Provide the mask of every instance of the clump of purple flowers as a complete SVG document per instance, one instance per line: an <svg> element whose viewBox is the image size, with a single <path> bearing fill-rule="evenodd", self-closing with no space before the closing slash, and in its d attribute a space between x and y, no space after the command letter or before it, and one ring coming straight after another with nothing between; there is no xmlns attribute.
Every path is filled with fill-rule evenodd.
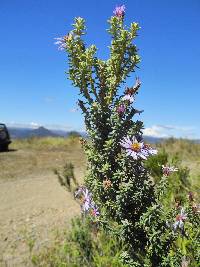
<svg viewBox="0 0 200 267"><path fill-rule="evenodd" d="M176 168L173 166L169 167L171 166L166 166L162 165L162 170L164 175L167 176L171 175L172 173L178 171L178 168Z"/></svg>
<svg viewBox="0 0 200 267"><path fill-rule="evenodd" d="M77 198L80 199L81 205L81 211L85 214L89 213L93 216L96 217L100 215L98 207L97 207L92 198L92 194L89 191L85 186L81 186L76 190L74 194L76 199Z"/></svg>
<svg viewBox="0 0 200 267"><path fill-rule="evenodd" d="M123 115L126 109L126 106L123 104L122 104L117 107L117 111L119 115Z"/></svg>
<svg viewBox="0 0 200 267"><path fill-rule="evenodd" d="M150 145L146 144L143 143L145 142L138 142L136 138L134 136L131 140L131 138L127 136L120 142L121 146L125 148L126 150L127 155L132 157L136 160L138 159L142 159L146 160L148 156L157 154L157 150L152 148Z"/></svg>
<svg viewBox="0 0 200 267"><path fill-rule="evenodd" d="M113 12L116 17L123 18L125 14L125 5L121 5L123 6L117 6Z"/></svg>

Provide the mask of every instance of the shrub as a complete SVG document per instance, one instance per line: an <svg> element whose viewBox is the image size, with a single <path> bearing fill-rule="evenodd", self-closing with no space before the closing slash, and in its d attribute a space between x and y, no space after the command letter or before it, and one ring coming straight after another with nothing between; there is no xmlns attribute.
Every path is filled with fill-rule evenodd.
<svg viewBox="0 0 200 267"><path fill-rule="evenodd" d="M70 162L65 164L62 170L56 169L54 169L54 173L57 175L60 185L65 187L69 192L73 192L74 187L78 187L79 185L77 180L74 174L74 165Z"/></svg>
<svg viewBox="0 0 200 267"><path fill-rule="evenodd" d="M119 90L131 72L134 72L140 60L134 41L139 29L138 23L133 23L127 28L124 23L125 15L125 6L116 8L112 17L108 20L109 26L108 32L111 36L110 57L106 60L99 59L96 55L97 48L93 45L87 48L83 40L86 28L84 18L76 18L71 32L57 41L61 49L65 49L68 55L69 65L68 75L74 86L79 88L80 94L79 105L84 115L86 128L90 141L82 141L88 160L88 170L85 182L88 189L81 187L77 194L81 194L82 208L84 212L95 215L94 222L102 225L114 235L119 236L126 245L121 256L123 262L129 266L173 266L180 265L187 255L177 242L187 232L186 239L191 241L190 230L186 231L190 224L196 220L196 213L192 213L188 203L183 202L186 208L180 207L180 211L169 205L169 201L165 201L165 195L172 191L168 177L175 171L175 167L165 166L159 178L160 167L151 169L157 176L157 184L153 183L148 170L143 162L150 156L156 154L156 150L149 145L144 143L142 138L143 122L134 119L136 114L142 113L132 106L141 85L141 81L137 78L134 86L124 88L123 96L119 95ZM173 175L174 179L177 175L177 182L181 178L183 182L187 182L187 170L182 170ZM194 256L197 242L196 234L192 248L195 265L199 256ZM166 161L165 155L156 158L162 162ZM178 194L182 184L178 184L177 189L173 194ZM100 217L94 210L98 205L100 209ZM191 233L195 232L195 226L191 225ZM189 222L185 224L186 216ZM185 216L185 212L192 215Z"/></svg>

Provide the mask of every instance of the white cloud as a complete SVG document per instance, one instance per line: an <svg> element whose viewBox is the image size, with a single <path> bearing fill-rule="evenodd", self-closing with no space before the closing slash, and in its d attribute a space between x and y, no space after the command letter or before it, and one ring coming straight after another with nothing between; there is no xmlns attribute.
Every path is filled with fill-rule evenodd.
<svg viewBox="0 0 200 267"><path fill-rule="evenodd" d="M45 124L43 125L46 129L47 128L51 130L56 130L71 131L75 129L71 126L69 125L54 124Z"/></svg>
<svg viewBox="0 0 200 267"><path fill-rule="evenodd" d="M160 137L165 138L169 136L163 132L155 125L156 126L148 127L150 128L146 128L143 130L143 134L147 136L158 137Z"/></svg>
<svg viewBox="0 0 200 267"><path fill-rule="evenodd" d="M28 128L32 129L33 128L37 128L41 126L42 125L36 122L24 123L19 123L12 121L13 122L8 122L5 124L9 127L18 128Z"/></svg>
<svg viewBox="0 0 200 267"><path fill-rule="evenodd" d="M184 132L186 131L190 131L195 129L194 127L186 126L182 126L168 125L155 125L156 127L160 129L171 130L176 130Z"/></svg>
<svg viewBox="0 0 200 267"><path fill-rule="evenodd" d="M39 126L39 124L35 122L31 122L30 125L31 128L37 128L41 126L40 124Z"/></svg>
<svg viewBox="0 0 200 267"><path fill-rule="evenodd" d="M153 125L153 126L145 128L143 131L143 134L147 136L157 137L164 138L171 137L175 137L180 138L178 137L187 138L194 138L194 135L193 130L196 128L188 126L183 126L165 125Z"/></svg>

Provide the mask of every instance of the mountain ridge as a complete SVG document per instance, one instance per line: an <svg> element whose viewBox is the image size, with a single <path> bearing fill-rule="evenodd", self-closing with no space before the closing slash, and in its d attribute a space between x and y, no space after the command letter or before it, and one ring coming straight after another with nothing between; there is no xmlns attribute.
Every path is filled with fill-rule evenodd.
<svg viewBox="0 0 200 267"><path fill-rule="evenodd" d="M32 128L26 128L12 127L8 127L9 132L12 139L21 139L33 137L67 137L72 134L79 136L77 135L79 135L83 137L87 137L87 133L85 132L71 131L67 131L56 129L48 129L42 126L39 127L34 129ZM153 143L153 144L160 143L170 138L164 138L151 136L147 136L143 135L144 139L146 142ZM196 143L200 143L200 140L190 140Z"/></svg>

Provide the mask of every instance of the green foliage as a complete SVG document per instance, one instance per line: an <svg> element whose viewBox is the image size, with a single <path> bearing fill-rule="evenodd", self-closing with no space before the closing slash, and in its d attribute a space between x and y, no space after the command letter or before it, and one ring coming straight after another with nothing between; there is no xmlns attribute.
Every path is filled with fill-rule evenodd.
<svg viewBox="0 0 200 267"><path fill-rule="evenodd" d="M179 158L178 154L174 155L170 158L169 154L163 149L158 154L153 157L148 158L146 162L145 161L145 165L153 179L155 184L159 183L160 180L163 174L162 167L166 165L170 162L173 166L174 165L178 167L178 171L170 175L167 180L168 180L168 189L165 195L165 202L169 205L174 204L174 202L178 202L180 205L184 200L185 196L190 190L191 192L190 174L189 170L187 167L183 167Z"/></svg>
<svg viewBox="0 0 200 267"><path fill-rule="evenodd" d="M145 227L148 241L148 245L145 258L146 264L145 266L154 266L152 263L156 266L180 266L184 260L189 264L185 266L199 266L199 251L200 231L199 227L200 219L198 212L194 209L195 205L194 199L192 200L188 198L183 198L180 207L180 201L177 205L173 205L169 201L167 193L170 191L169 183L170 183L166 176L162 178L156 187L156 204L149 208L147 212L143 214L139 222ZM181 213L181 206L184 207L187 217L184 223L184 226L175 228L175 223L177 222L177 218Z"/></svg>
<svg viewBox="0 0 200 267"><path fill-rule="evenodd" d="M158 153L158 154L153 157L149 157L145 163L145 167L148 169L150 174L153 178L155 183L156 183L160 180L160 176L161 178L163 173L162 168L162 166L167 164L168 162L168 155L164 149L163 150Z"/></svg>
<svg viewBox="0 0 200 267"><path fill-rule="evenodd" d="M73 267L108 267L112 266L119 267L128 267L122 264L120 257L123 247L122 243L116 238L114 238L107 232L102 229L96 228L98 226L92 225L90 221L83 219L77 218L72 221L72 227L70 231L65 234L65 240L61 243L60 241L52 247L43 252L38 255L33 255L32 263L36 266Z"/></svg>

